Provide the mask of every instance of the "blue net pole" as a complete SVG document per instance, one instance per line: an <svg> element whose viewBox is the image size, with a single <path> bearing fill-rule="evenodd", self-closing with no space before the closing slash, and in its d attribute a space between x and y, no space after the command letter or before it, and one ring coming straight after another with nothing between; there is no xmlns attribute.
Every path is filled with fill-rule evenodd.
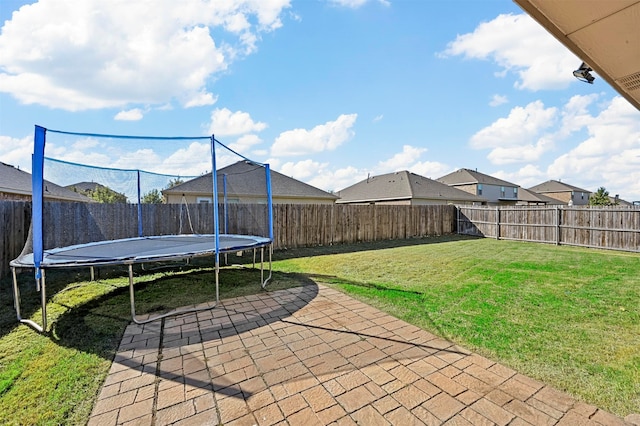
<svg viewBox="0 0 640 426"><path fill-rule="evenodd" d="M46 138L46 128L36 125L34 137L34 150L32 160L32 201L33 255L36 280L40 280L41 276L40 266L43 258L43 197L44 153Z"/></svg>
<svg viewBox="0 0 640 426"><path fill-rule="evenodd" d="M141 189L140 170L137 170L137 200L138 204L137 208L138 216L138 236L141 237L143 236L143 227L142 212L141 193Z"/></svg>
<svg viewBox="0 0 640 426"><path fill-rule="evenodd" d="M216 154L215 151L215 139L213 134L211 137L212 171L213 195L213 220L214 230L213 228L215 243L215 260L217 265L219 262L219 248L220 244L219 231L219 212L218 203L217 180Z"/></svg>
<svg viewBox="0 0 640 426"><path fill-rule="evenodd" d="M273 232L273 209L272 200L271 183L270 168L269 164L265 164L266 181L268 214L269 237L272 242L274 237Z"/></svg>
<svg viewBox="0 0 640 426"><path fill-rule="evenodd" d="M227 193L227 174L223 174L223 204L224 226L224 233L228 235L228 207L227 202L228 204Z"/></svg>

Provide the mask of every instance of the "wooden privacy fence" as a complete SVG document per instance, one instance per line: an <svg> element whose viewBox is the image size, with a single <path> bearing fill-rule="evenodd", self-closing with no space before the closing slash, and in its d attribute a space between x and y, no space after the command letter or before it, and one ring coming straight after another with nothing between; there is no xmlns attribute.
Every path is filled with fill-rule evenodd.
<svg viewBox="0 0 640 426"><path fill-rule="evenodd" d="M640 208L631 208L614 206L608 207L599 207L587 206L583 207L553 206L501 206L497 207L471 206L459 206L457 216L457 230L458 234L481 236L500 239L526 241L636 252L640 252Z"/></svg>
<svg viewBox="0 0 640 426"><path fill-rule="evenodd" d="M0 201L0 237L1 241L0 254L0 279L9 273L9 262L20 254L26 241L31 219L31 202L15 201Z"/></svg>
<svg viewBox="0 0 640 426"><path fill-rule="evenodd" d="M274 249L377 241L449 234L455 232L455 206L448 205L403 206L360 205L274 204L273 209ZM44 248L51 248L96 241L134 237L138 236L138 206L133 204L118 204L45 202L43 212L43 222ZM181 233L213 233L213 204L200 203L187 205L173 204L142 204L143 235L169 235ZM0 231L2 235L2 245L0 255L0 279L9 273L9 262L20 255L27 239L31 218L31 202L2 201L0 205ZM226 207L219 205L220 229L222 233L268 236L268 223L267 206L263 204L230 204Z"/></svg>

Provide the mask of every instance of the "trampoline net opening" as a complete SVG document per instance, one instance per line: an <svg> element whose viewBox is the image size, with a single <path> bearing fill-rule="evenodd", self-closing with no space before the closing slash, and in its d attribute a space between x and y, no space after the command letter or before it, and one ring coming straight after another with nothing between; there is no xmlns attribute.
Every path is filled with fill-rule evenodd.
<svg viewBox="0 0 640 426"><path fill-rule="evenodd" d="M112 136L63 132L46 129L43 155L34 150L34 168L41 154L42 168L41 248L45 251L62 247L124 239L192 234L199 235L245 235L259 237L259 241L272 240L271 196L269 169L268 165L253 161L212 137L158 137ZM34 221L21 257L34 252L38 232L33 233ZM34 220L39 220L36 216L37 205L34 201ZM35 186L38 174L34 173ZM218 191L212 190L215 182Z"/></svg>

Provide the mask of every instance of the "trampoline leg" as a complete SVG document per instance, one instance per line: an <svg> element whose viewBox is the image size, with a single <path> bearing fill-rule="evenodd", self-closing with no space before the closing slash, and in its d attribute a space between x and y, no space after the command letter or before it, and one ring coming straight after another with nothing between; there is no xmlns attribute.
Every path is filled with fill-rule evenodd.
<svg viewBox="0 0 640 426"><path fill-rule="evenodd" d="M133 276L133 264L129 264L129 285L130 301L132 321L139 325L146 324L161 319L178 315L198 312L212 309L217 306L219 300L218 293L218 263L216 263L216 304L213 306L206 306L182 309L176 309L166 313L148 317L147 319L141 320L136 317L135 302L134 281Z"/></svg>
<svg viewBox="0 0 640 426"><path fill-rule="evenodd" d="M17 318L20 323L26 324L30 326L39 332L43 333L46 328L46 297L44 294L44 285L41 291L41 301L43 301L43 309L42 313L43 317L43 326L39 325L33 321L26 319L21 318L20 305L20 295L18 286L17 281L16 268L12 267L13 282L14 302L14 307L16 311Z"/></svg>
<svg viewBox="0 0 640 426"><path fill-rule="evenodd" d="M47 329L47 318L46 295L46 286L45 271L46 270L42 269L41 274L42 274L41 279L41 298L42 320L42 329L45 330Z"/></svg>
<svg viewBox="0 0 640 426"><path fill-rule="evenodd" d="M219 262L220 261L216 260L215 265L215 276L216 296L216 305L219 301Z"/></svg>
<svg viewBox="0 0 640 426"><path fill-rule="evenodd" d="M261 250L261 282L262 282L261 286L264 290L265 289L268 283L268 282L272 277L272 245L269 245L269 275L265 281L264 278L264 269L263 265L264 251L264 246Z"/></svg>
<svg viewBox="0 0 640 426"><path fill-rule="evenodd" d="M132 319L134 323L140 324L136 318L135 305L134 285L133 278L133 268L132 270L133 265L129 263L128 268L129 282L130 304Z"/></svg>

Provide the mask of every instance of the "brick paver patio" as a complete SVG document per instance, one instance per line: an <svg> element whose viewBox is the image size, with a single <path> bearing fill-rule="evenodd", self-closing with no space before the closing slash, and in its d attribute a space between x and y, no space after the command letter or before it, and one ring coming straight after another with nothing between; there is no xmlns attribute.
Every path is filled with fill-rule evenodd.
<svg viewBox="0 0 640 426"><path fill-rule="evenodd" d="M140 326L133 324L128 327L89 421L89 425L356 425L623 425L638 424L636 415L625 420L576 399L418 328L399 320L330 288L320 285L271 292L224 301L223 307Z"/></svg>

